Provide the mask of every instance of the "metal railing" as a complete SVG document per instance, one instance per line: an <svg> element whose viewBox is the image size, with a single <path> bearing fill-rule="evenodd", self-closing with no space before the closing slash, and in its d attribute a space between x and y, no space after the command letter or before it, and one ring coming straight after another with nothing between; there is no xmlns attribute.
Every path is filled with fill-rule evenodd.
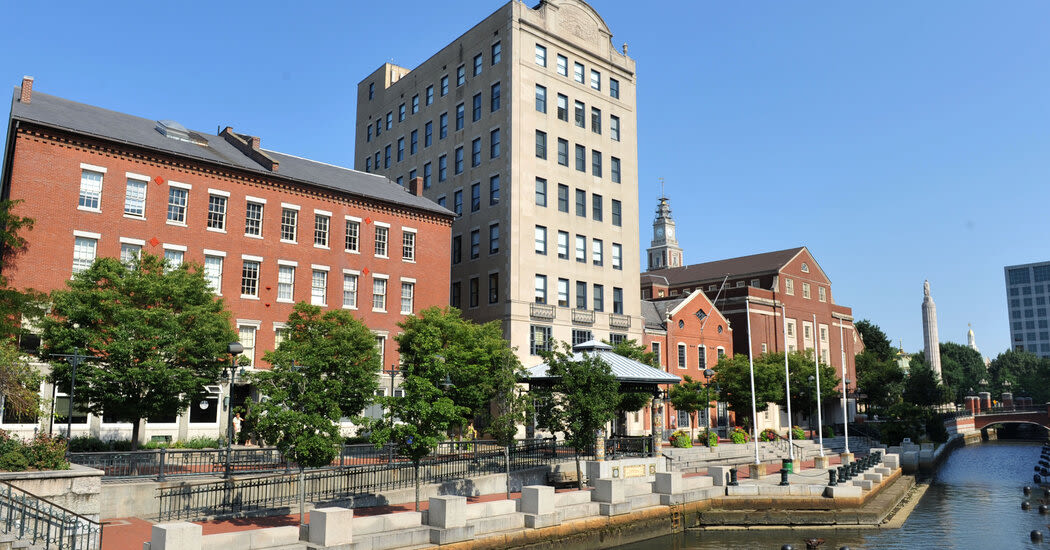
<svg viewBox="0 0 1050 550"><path fill-rule="evenodd" d="M298 501L300 476L296 473L242 478L158 488L158 518L163 521L182 519L186 520L242 515L284 507ZM491 441L442 442L435 451L421 461L419 475L421 484L437 483L483 475L517 471L543 466L573 457L557 446L556 441L552 439L517 440L510 450ZM414 483L414 464L405 457L381 453L389 449L382 449L369 457L356 456L352 462L337 468L307 470L302 474L303 492L308 502L329 502L348 499L356 495L373 495L383 491L411 487ZM352 446L357 451L364 452L359 446Z"/></svg>
<svg viewBox="0 0 1050 550"><path fill-rule="evenodd" d="M160 449L154 450L115 452L85 452L69 453L70 462L97 469L102 470L107 478L140 478L155 477L160 481L169 476L192 476L220 474L224 473L227 453L225 449L192 450L188 449ZM276 448L253 448L249 449L233 449L230 453L230 470L237 473L267 473L286 470L288 466ZM348 462L353 458L345 457ZM345 460L341 454L340 461Z"/></svg>
<svg viewBox="0 0 1050 550"><path fill-rule="evenodd" d="M5 535L14 536L16 541L23 541L49 549L91 550L101 548L102 524L15 487L9 483L0 481L0 527Z"/></svg>
<svg viewBox="0 0 1050 550"><path fill-rule="evenodd" d="M606 440L606 455L610 458L614 458L625 456L647 457L651 455L651 451L653 442L653 438L649 436L612 436Z"/></svg>

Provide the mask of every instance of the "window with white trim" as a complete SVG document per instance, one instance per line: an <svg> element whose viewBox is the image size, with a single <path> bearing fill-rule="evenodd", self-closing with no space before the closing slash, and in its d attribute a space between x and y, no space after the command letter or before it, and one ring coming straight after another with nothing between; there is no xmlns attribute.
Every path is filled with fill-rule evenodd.
<svg viewBox="0 0 1050 550"><path fill-rule="evenodd" d="M682 343L678 343L678 369L685 369L687 366L687 358L686 345Z"/></svg>
<svg viewBox="0 0 1050 550"><path fill-rule="evenodd" d="M140 179L128 177L126 185L126 191L124 211L124 215L141 218L144 217L147 186L147 182Z"/></svg>
<svg viewBox="0 0 1050 550"><path fill-rule="evenodd" d="M248 201L246 204L246 212L245 235L252 236L261 236L262 232L262 224L264 205L258 202Z"/></svg>
<svg viewBox="0 0 1050 550"><path fill-rule="evenodd" d="M314 269L312 271L311 284L311 304L322 306L326 305L326 298L327 280L328 272L324 270Z"/></svg>
<svg viewBox="0 0 1050 550"><path fill-rule="evenodd" d="M401 281L401 314L412 315L414 302L414 288L415 284L412 282Z"/></svg>
<svg viewBox="0 0 1050 550"><path fill-rule="evenodd" d="M244 260L242 268L241 296L245 296L258 297L258 287L260 267L260 262L252 260Z"/></svg>
<svg viewBox="0 0 1050 550"><path fill-rule="evenodd" d="M343 280L343 308L357 309L357 297L358 275L349 273L344 273Z"/></svg>
<svg viewBox="0 0 1050 550"><path fill-rule="evenodd" d="M810 284L803 281L802 286L802 295L804 299L810 299L811 295L810 290Z"/></svg>
<svg viewBox="0 0 1050 550"><path fill-rule="evenodd" d="M213 194L210 194L207 218L207 228L225 231L226 227L227 197Z"/></svg>
<svg viewBox="0 0 1050 550"><path fill-rule="evenodd" d="M75 236L72 272L75 274L83 271L89 268L96 258L98 240L94 238Z"/></svg>
<svg viewBox="0 0 1050 550"><path fill-rule="evenodd" d="M120 261L126 265L129 265L141 257L142 245L130 243L121 243Z"/></svg>
<svg viewBox="0 0 1050 550"><path fill-rule="evenodd" d="M298 210L289 208L282 208L281 227L281 240L294 243L297 239L297 226Z"/></svg>
<svg viewBox="0 0 1050 550"><path fill-rule="evenodd" d="M178 268L184 263L184 251L182 250L170 248L165 248L164 253L164 257L166 266L165 268L167 272Z"/></svg>
<svg viewBox="0 0 1050 550"><path fill-rule="evenodd" d="M258 327L251 325L238 325L238 339L243 348L243 352L239 356L247 357L249 361L249 367L254 365L255 356L256 338Z"/></svg>
<svg viewBox="0 0 1050 550"><path fill-rule="evenodd" d="M204 268L203 272L206 281L213 292L218 295L221 295L221 283L224 257L216 255L205 255Z"/></svg>
<svg viewBox="0 0 1050 550"><path fill-rule="evenodd" d="M294 291L295 266L291 265L279 265L277 296L277 301L293 302Z"/></svg>
<svg viewBox="0 0 1050 550"><path fill-rule="evenodd" d="M785 286L785 293L788 295L794 295L794 288L793 279L785 278L784 282Z"/></svg>
<svg viewBox="0 0 1050 550"><path fill-rule="evenodd" d="M826 302L827 300L827 290L826 288L822 286L818 286L818 298L820 302Z"/></svg>
<svg viewBox="0 0 1050 550"><path fill-rule="evenodd" d="M376 225L375 230L375 256L384 258L388 256L388 239L389 229L388 227Z"/></svg>
<svg viewBox="0 0 1050 550"><path fill-rule="evenodd" d="M167 221L178 224L186 224L186 213L188 197L188 190L183 188L171 186L169 188L169 196L167 212Z"/></svg>
<svg viewBox="0 0 1050 550"><path fill-rule="evenodd" d="M403 230L402 257L403 261L415 261L415 247L416 233L411 231Z"/></svg>
<svg viewBox="0 0 1050 550"><path fill-rule="evenodd" d="M100 209L100 205L103 177L103 172L89 169L82 169L81 183L78 204L79 208L98 211Z"/></svg>
<svg viewBox="0 0 1050 550"><path fill-rule="evenodd" d="M345 250L348 252L359 252L359 237L360 225L359 221L347 219L346 223Z"/></svg>
<svg viewBox="0 0 1050 550"><path fill-rule="evenodd" d="M329 235L330 217L331 216L319 213L315 213L315 222L314 245L317 246L327 248L329 241Z"/></svg>
<svg viewBox="0 0 1050 550"><path fill-rule="evenodd" d="M381 278L373 277L373 311L386 312L386 305L387 279Z"/></svg>
<svg viewBox="0 0 1050 550"><path fill-rule="evenodd" d="M623 270L622 257L622 245L618 243L612 243L612 265L613 269L619 270Z"/></svg>

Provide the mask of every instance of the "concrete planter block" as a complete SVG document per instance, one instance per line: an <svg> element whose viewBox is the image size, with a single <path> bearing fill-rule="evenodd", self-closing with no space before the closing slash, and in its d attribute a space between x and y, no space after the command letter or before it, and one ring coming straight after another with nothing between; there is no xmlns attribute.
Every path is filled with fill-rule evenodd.
<svg viewBox="0 0 1050 550"><path fill-rule="evenodd" d="M464 525L450 528L432 528L430 531L430 543L440 545L471 540L475 538L474 533L475 529L473 525Z"/></svg>
<svg viewBox="0 0 1050 550"><path fill-rule="evenodd" d="M874 485L872 481L865 479L854 479L852 481L853 485L865 491L870 491Z"/></svg>
<svg viewBox="0 0 1050 550"><path fill-rule="evenodd" d="M894 470L900 467L900 455L892 453L884 456L882 464L887 468Z"/></svg>
<svg viewBox="0 0 1050 550"><path fill-rule="evenodd" d="M826 456L815 456L814 459L814 469L827 470L830 466L830 457Z"/></svg>
<svg viewBox="0 0 1050 550"><path fill-rule="evenodd" d="M541 516L554 513L555 507L555 491L554 487L548 486L527 486L522 488L521 505L521 512L538 516Z"/></svg>
<svg viewBox="0 0 1050 550"><path fill-rule="evenodd" d="M525 526L529 528L541 528L559 525L558 514L553 512L546 514L524 514L524 518Z"/></svg>
<svg viewBox="0 0 1050 550"><path fill-rule="evenodd" d="M185 522L169 523L156 524L152 526L150 546L151 550L200 550L203 544L202 525Z"/></svg>
<svg viewBox="0 0 1050 550"><path fill-rule="evenodd" d="M668 473L656 473L655 492L662 494L678 494L684 491L683 475L679 472L672 472Z"/></svg>
<svg viewBox="0 0 1050 550"><path fill-rule="evenodd" d="M429 510L428 525L445 529L457 528L465 526L466 514L466 496L443 495L429 498ZM433 529L431 538L433 539Z"/></svg>
<svg viewBox="0 0 1050 550"><path fill-rule="evenodd" d="M601 502L599 505L599 513L603 516L614 516L626 514L631 512L632 508L631 504L628 502L621 502L611 503Z"/></svg>
<svg viewBox="0 0 1050 550"><path fill-rule="evenodd" d="M275 548L284 547L298 543L301 539L299 526L284 526L246 531L250 536L250 548Z"/></svg>
<svg viewBox="0 0 1050 550"><path fill-rule="evenodd" d="M844 452L839 454L842 464L846 464L854 462L855 458L853 453L846 453Z"/></svg>
<svg viewBox="0 0 1050 550"><path fill-rule="evenodd" d="M316 508L310 512L309 537L309 542L325 547L352 543L353 510L333 507L331 508Z"/></svg>
<svg viewBox="0 0 1050 550"><path fill-rule="evenodd" d="M741 485L739 486L731 486L727 487L727 496L759 496L759 485Z"/></svg>
<svg viewBox="0 0 1050 550"><path fill-rule="evenodd" d="M824 487L824 496L832 498L859 498L862 496L863 492L859 486L845 485L840 484L840 485Z"/></svg>
<svg viewBox="0 0 1050 550"><path fill-rule="evenodd" d="M878 473L871 472L863 474L863 479L871 481L876 485L882 482L883 476Z"/></svg>
<svg viewBox="0 0 1050 550"><path fill-rule="evenodd" d="M622 479L597 479L593 493L592 500L605 503L619 503L625 501L625 495L623 481Z"/></svg>
<svg viewBox="0 0 1050 550"><path fill-rule="evenodd" d="M423 525L422 520L422 512L414 512L407 512L386 514L382 516L384 529L388 531L400 529L419 527Z"/></svg>
<svg viewBox="0 0 1050 550"><path fill-rule="evenodd" d="M885 467L878 467L874 469L874 472L877 473L881 474L884 478L892 474L893 470L889 468Z"/></svg>
<svg viewBox="0 0 1050 550"><path fill-rule="evenodd" d="M707 468L708 474L711 478L714 486L725 486L727 482L727 478L730 467L728 466L711 466Z"/></svg>
<svg viewBox="0 0 1050 550"><path fill-rule="evenodd" d="M748 469L751 480L756 480L767 475L767 465L763 463L755 464L753 463L748 465Z"/></svg>

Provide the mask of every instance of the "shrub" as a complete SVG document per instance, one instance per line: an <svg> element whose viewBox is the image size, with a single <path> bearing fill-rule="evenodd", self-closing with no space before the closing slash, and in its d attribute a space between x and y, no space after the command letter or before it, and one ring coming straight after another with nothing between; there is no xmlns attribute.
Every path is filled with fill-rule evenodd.
<svg viewBox="0 0 1050 550"><path fill-rule="evenodd" d="M825 425L823 428L823 437L836 437L836 433L834 427L830 425Z"/></svg>
<svg viewBox="0 0 1050 550"><path fill-rule="evenodd" d="M70 452L103 452L111 450L111 443L102 440L96 437L84 436L78 436L69 441L69 448Z"/></svg>
<svg viewBox="0 0 1050 550"><path fill-rule="evenodd" d="M760 441L767 442L775 441L779 439L779 434L774 430L770 428L765 428L759 435Z"/></svg>
<svg viewBox="0 0 1050 550"><path fill-rule="evenodd" d="M795 440L802 440L806 439L805 431L800 427L796 425L792 427L792 438Z"/></svg>
<svg viewBox="0 0 1050 550"><path fill-rule="evenodd" d="M735 427L731 433L730 438L734 444L742 444L746 443L750 441L750 437L747 431L740 427Z"/></svg>
<svg viewBox="0 0 1050 550"><path fill-rule="evenodd" d="M0 429L0 470L6 471L45 470L62 470L69 469L69 463L65 461L66 443L63 438L53 438L45 434L39 434L28 443L16 438L12 438L5 432Z"/></svg>
<svg viewBox="0 0 1050 550"><path fill-rule="evenodd" d="M708 430L706 433L706 445L709 447L714 447L718 445L718 437L716 432Z"/></svg>
<svg viewBox="0 0 1050 550"><path fill-rule="evenodd" d="M26 471L29 467L29 461L20 451L10 451L0 456L0 470L13 472L16 471Z"/></svg>
<svg viewBox="0 0 1050 550"><path fill-rule="evenodd" d="M678 430L671 435L670 440L673 447L680 448L689 448L693 447L690 435L683 430Z"/></svg>

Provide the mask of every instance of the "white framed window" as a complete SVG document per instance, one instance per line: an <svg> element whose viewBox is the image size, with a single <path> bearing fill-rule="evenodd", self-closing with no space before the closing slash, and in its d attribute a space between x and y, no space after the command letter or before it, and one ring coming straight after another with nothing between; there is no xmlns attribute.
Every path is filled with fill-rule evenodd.
<svg viewBox="0 0 1050 550"><path fill-rule="evenodd" d="M204 273L206 281L211 289L214 293L221 296L221 284L224 260L225 253L217 253L205 250Z"/></svg>
<svg viewBox="0 0 1050 550"><path fill-rule="evenodd" d="M415 230L403 228L402 257L403 261L410 262L415 262L415 254L416 234Z"/></svg>
<svg viewBox="0 0 1050 550"><path fill-rule="evenodd" d="M358 272L352 272L344 270L343 277L343 308L356 309L357 305L358 277L359 277Z"/></svg>
<svg viewBox="0 0 1050 550"><path fill-rule="evenodd" d="M578 62L574 62L574 80L579 83L583 84L585 76L584 75L584 65Z"/></svg>
<svg viewBox="0 0 1050 550"><path fill-rule="evenodd" d="M380 312L386 312L386 297L388 280L386 276L373 275L373 311Z"/></svg>
<svg viewBox="0 0 1050 550"><path fill-rule="evenodd" d="M173 182L169 182L169 195L167 211L167 222L178 225L185 225L188 199L189 185Z"/></svg>
<svg viewBox="0 0 1050 550"><path fill-rule="evenodd" d="M137 218L144 218L148 178L134 174L127 173L124 213L127 216Z"/></svg>
<svg viewBox="0 0 1050 550"><path fill-rule="evenodd" d="M207 221L207 229L225 232L226 226L226 218L228 197L216 194L209 194L209 201Z"/></svg>
<svg viewBox="0 0 1050 550"><path fill-rule="evenodd" d="M784 282L785 286L785 293L788 295L794 295L794 288L793 279L785 278Z"/></svg>
<svg viewBox="0 0 1050 550"><path fill-rule="evenodd" d="M822 286L818 286L818 298L820 302L826 302L827 300L827 290L826 288Z"/></svg>
<svg viewBox="0 0 1050 550"><path fill-rule="evenodd" d="M74 244L72 272L76 274L89 268L96 258L97 252L97 246L100 235L98 234L83 232L74 232L75 240Z"/></svg>
<svg viewBox="0 0 1050 550"><path fill-rule="evenodd" d="M242 270L241 293L242 298L258 298L259 285L260 265L263 258L242 255Z"/></svg>
<svg viewBox="0 0 1050 550"><path fill-rule="evenodd" d="M536 43L535 48L535 63L540 66L545 67L547 66L546 55L547 57L547 51L545 47Z"/></svg>
<svg viewBox="0 0 1050 550"><path fill-rule="evenodd" d="M277 302L294 302L294 286L296 263L278 260L278 277Z"/></svg>
<svg viewBox="0 0 1050 550"><path fill-rule="evenodd" d="M294 205L282 204L281 229L281 242L293 243L297 243L297 230L299 207Z"/></svg>
<svg viewBox="0 0 1050 550"><path fill-rule="evenodd" d="M375 229L375 244L374 251L376 257L384 258L388 257L388 245L389 225L380 225L377 221Z"/></svg>
<svg viewBox="0 0 1050 550"><path fill-rule="evenodd" d="M812 323L803 321L803 339L807 342L811 342L813 338Z"/></svg>
<svg viewBox="0 0 1050 550"><path fill-rule="evenodd" d="M277 350L280 346L289 336L290 330L284 322L273 322L274 340L274 349Z"/></svg>
<svg viewBox="0 0 1050 550"><path fill-rule="evenodd" d="M622 245L617 243L612 243L612 265L613 269L619 270L623 270L622 257Z"/></svg>
<svg viewBox="0 0 1050 550"><path fill-rule="evenodd" d="M687 359L686 344L682 343L678 343L678 368L683 369L687 368Z"/></svg>
<svg viewBox="0 0 1050 550"><path fill-rule="evenodd" d="M326 299L327 287L328 269L321 266L313 266L311 280L311 303L314 305L324 306L328 303Z"/></svg>
<svg viewBox="0 0 1050 550"><path fill-rule="evenodd" d="M786 329L788 338L796 338L796 321L791 319L787 320L787 327Z"/></svg>
<svg viewBox="0 0 1050 550"><path fill-rule="evenodd" d="M81 209L95 211L100 211L100 205L103 179L106 169L102 167L81 164L81 182L78 203L78 208Z"/></svg>
<svg viewBox="0 0 1050 550"><path fill-rule="evenodd" d="M810 290L810 284L803 281L802 286L802 295L804 299L810 299L811 295Z"/></svg>
<svg viewBox="0 0 1050 550"><path fill-rule="evenodd" d="M414 294L415 280L403 279L401 281L401 314L410 315L413 313L414 301Z"/></svg>
<svg viewBox="0 0 1050 550"><path fill-rule="evenodd" d="M829 343L828 342L828 327L825 325L819 325L819 331L820 341L825 344Z"/></svg>
<svg viewBox="0 0 1050 550"><path fill-rule="evenodd" d="M581 235L575 235L575 258L577 262L586 262L586 237Z"/></svg>
<svg viewBox="0 0 1050 550"><path fill-rule="evenodd" d="M601 89L601 74L599 71L592 69L590 72L590 86L594 89L600 91Z"/></svg>
<svg viewBox="0 0 1050 550"><path fill-rule="evenodd" d="M141 257L142 246L140 245L128 243L121 243L120 261L128 266Z"/></svg>
<svg viewBox="0 0 1050 550"><path fill-rule="evenodd" d="M179 245L164 244L164 257L167 271L173 270L178 268L183 264L186 247Z"/></svg>
<svg viewBox="0 0 1050 550"><path fill-rule="evenodd" d="M346 218L345 249L346 252L355 253L359 253L360 219L347 216Z"/></svg>
<svg viewBox="0 0 1050 550"><path fill-rule="evenodd" d="M315 210L314 247L328 248L329 244L329 232L331 213L318 211Z"/></svg>
<svg viewBox="0 0 1050 550"><path fill-rule="evenodd" d="M250 367L255 366L255 353L257 332L260 325L255 323L248 324L247 322L238 320L238 339L243 348L243 352L239 355L248 358Z"/></svg>
<svg viewBox="0 0 1050 550"><path fill-rule="evenodd" d="M258 199L249 197L246 203L246 212L245 235L252 237L262 237L262 224L264 211L265 199Z"/></svg>
<svg viewBox="0 0 1050 550"><path fill-rule="evenodd" d="M603 265L603 242L599 239L592 239L592 262L594 266L599 266Z"/></svg>

